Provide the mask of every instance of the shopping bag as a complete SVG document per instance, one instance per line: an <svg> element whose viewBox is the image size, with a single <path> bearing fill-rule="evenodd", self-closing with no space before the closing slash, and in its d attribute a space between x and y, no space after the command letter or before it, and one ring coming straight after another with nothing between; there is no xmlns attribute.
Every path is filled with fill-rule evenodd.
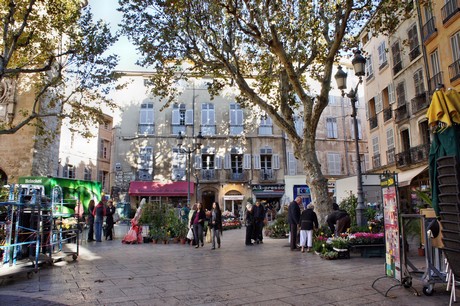
<svg viewBox="0 0 460 306"><path fill-rule="evenodd" d="M206 234L206 243L210 243L212 242L212 238L211 229L209 226Z"/></svg>
<svg viewBox="0 0 460 306"><path fill-rule="evenodd" d="M187 238L190 240L193 240L194 238L194 236L192 228L189 228L189 230L187 234Z"/></svg>

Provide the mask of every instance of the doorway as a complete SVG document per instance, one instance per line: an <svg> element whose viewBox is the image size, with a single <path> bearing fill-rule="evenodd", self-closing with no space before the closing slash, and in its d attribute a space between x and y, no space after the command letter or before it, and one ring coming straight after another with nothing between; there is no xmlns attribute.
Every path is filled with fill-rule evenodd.
<svg viewBox="0 0 460 306"><path fill-rule="evenodd" d="M208 191L203 191L202 195L202 199L201 201L204 208L204 209L211 210L212 208L212 203L216 201L215 198L215 192L210 190L206 190Z"/></svg>

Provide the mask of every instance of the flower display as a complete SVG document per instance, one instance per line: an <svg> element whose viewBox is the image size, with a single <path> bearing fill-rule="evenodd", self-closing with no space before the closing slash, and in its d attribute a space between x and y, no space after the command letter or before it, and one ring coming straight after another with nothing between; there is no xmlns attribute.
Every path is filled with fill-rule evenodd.
<svg viewBox="0 0 460 306"><path fill-rule="evenodd" d="M357 233L351 234L348 236L350 244L354 245L365 244L363 245L374 244L382 244L385 242L384 239L384 233L373 233L359 232Z"/></svg>

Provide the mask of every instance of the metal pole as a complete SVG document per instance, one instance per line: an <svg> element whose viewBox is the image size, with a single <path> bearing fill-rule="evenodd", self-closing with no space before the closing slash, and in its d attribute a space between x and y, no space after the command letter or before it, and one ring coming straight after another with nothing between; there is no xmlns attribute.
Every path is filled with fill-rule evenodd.
<svg viewBox="0 0 460 306"><path fill-rule="evenodd" d="M359 137L358 125L356 104L357 100L357 91L359 83L358 83L354 92L353 91L347 96L350 98L352 107L352 114L354 127L355 147L356 151L357 171L357 199L356 216L357 226L365 226L364 213L365 207L363 201L362 174L361 163L359 149L359 141L358 137Z"/></svg>
<svg viewBox="0 0 460 306"><path fill-rule="evenodd" d="M189 149L186 151L187 155L187 180L188 184L187 201L188 208L190 204L190 189L191 179L190 175L191 169L191 165L190 161L191 157L191 152Z"/></svg>

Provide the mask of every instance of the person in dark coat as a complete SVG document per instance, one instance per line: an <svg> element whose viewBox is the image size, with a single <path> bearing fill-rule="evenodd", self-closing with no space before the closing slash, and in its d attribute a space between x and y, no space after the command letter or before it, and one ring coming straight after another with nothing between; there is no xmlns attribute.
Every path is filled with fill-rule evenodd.
<svg viewBox="0 0 460 306"><path fill-rule="evenodd" d="M252 240L254 237L254 225L255 223L253 209L253 205L251 204L247 204L246 207L246 214L245 218L246 224L246 233L245 244L248 246L253 245Z"/></svg>
<svg viewBox="0 0 460 306"><path fill-rule="evenodd" d="M220 238L222 231L222 214L218 202L214 202L212 205L211 217L209 225L212 231L212 249L215 249L216 244L215 243L217 239L217 242L218 248L220 248L221 244L221 236Z"/></svg>
<svg viewBox="0 0 460 306"><path fill-rule="evenodd" d="M103 201L101 200L96 206L93 211L94 221L94 225L96 238L96 242L101 242L102 240L102 234L103 218L106 214L105 206Z"/></svg>
<svg viewBox="0 0 460 306"><path fill-rule="evenodd" d="M299 195L293 202L291 202L288 208L288 222L290 226L290 247L291 251L298 249L297 244L297 233L298 225L300 221L300 209L299 205L302 203L302 199Z"/></svg>
<svg viewBox="0 0 460 306"><path fill-rule="evenodd" d="M254 230L255 239L257 244L262 243L263 243L263 231L265 215L265 209L263 205L261 205L259 201L257 201L255 206L253 207L255 223Z"/></svg>
<svg viewBox="0 0 460 306"><path fill-rule="evenodd" d="M313 241L313 230L319 227L317 216L314 210L314 206L311 202L301 214L300 221L301 230L300 231L300 238L301 252L304 253L305 251L305 245L307 248L307 252L310 252L312 247Z"/></svg>
<svg viewBox="0 0 460 306"><path fill-rule="evenodd" d="M114 221L113 216L115 212L116 208L114 207L113 202L114 201L110 200L108 201L108 205L106 209L106 222L105 239L108 240L112 240L113 238L113 233Z"/></svg>
<svg viewBox="0 0 460 306"><path fill-rule="evenodd" d="M90 200L88 207L87 223L88 229L88 236L87 241L90 242L94 241L94 218L93 213L95 206L95 202L92 198L92 200Z"/></svg>
<svg viewBox="0 0 460 306"><path fill-rule="evenodd" d="M203 234L204 222L206 218L205 212L203 208L201 203L197 203L197 209L193 214L191 220L191 226L193 226L194 235L196 244L195 248L199 247L200 240L202 248L204 245Z"/></svg>
<svg viewBox="0 0 460 306"><path fill-rule="evenodd" d="M335 203L333 203L333 212L329 215L327 217L326 221L333 234L336 236L341 233L345 233L351 225L351 220L349 214L344 210L340 209L338 205Z"/></svg>

